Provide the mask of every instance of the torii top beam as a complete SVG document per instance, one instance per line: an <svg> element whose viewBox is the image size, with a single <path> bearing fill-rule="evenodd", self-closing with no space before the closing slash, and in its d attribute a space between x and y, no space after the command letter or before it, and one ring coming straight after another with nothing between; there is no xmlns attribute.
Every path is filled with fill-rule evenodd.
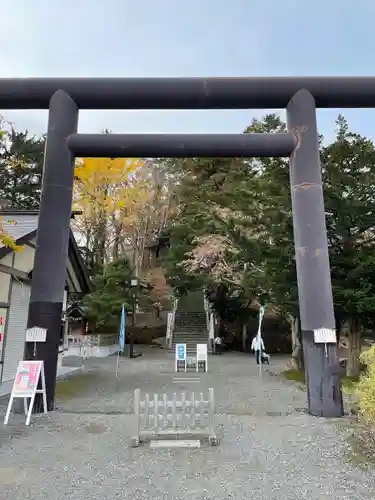
<svg viewBox="0 0 375 500"><path fill-rule="evenodd" d="M276 109L285 108L293 95L301 89L306 89L315 97L316 108L375 108L375 77L246 77L242 78L16 78L0 79L0 109L48 109L51 96L59 89L65 90L75 101L80 109L261 109Z"/></svg>

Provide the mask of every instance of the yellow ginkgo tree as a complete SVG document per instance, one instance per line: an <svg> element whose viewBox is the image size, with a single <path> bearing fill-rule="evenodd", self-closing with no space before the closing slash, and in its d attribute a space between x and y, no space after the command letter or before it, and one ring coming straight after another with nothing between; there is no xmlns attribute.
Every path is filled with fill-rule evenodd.
<svg viewBox="0 0 375 500"><path fill-rule="evenodd" d="M75 171L74 202L74 208L82 211L82 215L76 219L76 229L83 235L84 243L88 253L87 259L91 261L92 267L99 268L113 256L117 258L120 238L121 226L120 221L123 211L128 209L132 205L135 191L141 196L140 186L136 177L136 173L144 164L143 160L133 159L88 158L77 160L77 165Z"/></svg>
<svg viewBox="0 0 375 500"><path fill-rule="evenodd" d="M79 233L83 235L83 241L86 248L86 260L94 269L98 269L104 264L125 254L130 258L136 275L140 278L143 265L145 248L147 244L160 230L164 226L170 210L170 196L162 169L148 161L133 158L123 159L102 159L86 158L78 161L75 172L74 207L82 212L82 216L77 217L75 224Z"/></svg>
<svg viewBox="0 0 375 500"><path fill-rule="evenodd" d="M126 204L122 209L119 221L121 225L121 233L124 241L131 247L133 258L133 265L139 277L146 264L144 257L146 246L150 243L155 243L155 239L166 225L166 223L171 213L172 206L171 199L171 192L165 174L158 163L148 162L139 171L138 169L133 188L129 193L129 197Z"/></svg>

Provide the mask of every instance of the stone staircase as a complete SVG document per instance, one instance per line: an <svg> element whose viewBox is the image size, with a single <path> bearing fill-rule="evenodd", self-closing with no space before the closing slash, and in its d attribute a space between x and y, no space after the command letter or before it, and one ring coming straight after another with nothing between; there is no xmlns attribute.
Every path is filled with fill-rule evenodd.
<svg viewBox="0 0 375 500"><path fill-rule="evenodd" d="M177 311L175 318L175 325L172 340L173 351L175 351L175 344L182 343L186 344L187 357L196 357L196 345L200 343L204 344L208 342L208 336L205 313L197 312L181 312Z"/></svg>
<svg viewBox="0 0 375 500"><path fill-rule="evenodd" d="M198 343L207 344L208 342L208 334L206 320L206 316L204 308L203 292L190 292L187 296L180 298L175 317L174 329L172 339L172 344L173 352L175 352L175 344L182 343L186 344L187 358L196 357L196 347Z"/></svg>

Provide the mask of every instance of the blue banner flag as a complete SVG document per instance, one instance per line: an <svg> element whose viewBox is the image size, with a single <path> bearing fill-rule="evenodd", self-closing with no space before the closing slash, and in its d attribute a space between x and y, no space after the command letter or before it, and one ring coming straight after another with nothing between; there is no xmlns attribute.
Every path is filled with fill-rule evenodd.
<svg viewBox="0 0 375 500"><path fill-rule="evenodd" d="M119 352L124 352L125 342L125 309L123 304L122 308L122 312L120 329L119 342Z"/></svg>

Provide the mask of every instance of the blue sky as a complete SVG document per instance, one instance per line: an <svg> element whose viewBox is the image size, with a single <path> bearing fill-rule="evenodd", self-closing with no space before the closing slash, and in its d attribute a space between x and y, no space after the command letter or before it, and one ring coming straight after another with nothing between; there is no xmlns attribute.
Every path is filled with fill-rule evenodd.
<svg viewBox="0 0 375 500"><path fill-rule="evenodd" d="M19 0L2 4L0 24L1 77L54 76L214 76L375 75L375 39L374 34L375 2L370 0L315 0L311 2L296 0ZM241 132L250 122L253 117L262 115L263 111L242 110L238 111L202 111L104 112L87 111L80 114L80 132L96 132L107 127L115 132L174 132L178 133ZM334 120L339 111L344 113L352 129L375 139L375 110L322 110L318 114L319 130L329 139L334 131ZM18 129L28 128L30 132L38 134L46 131L47 113L40 111L5 111L6 118L13 120ZM72 12L72 21L66 18L67 11Z"/></svg>

